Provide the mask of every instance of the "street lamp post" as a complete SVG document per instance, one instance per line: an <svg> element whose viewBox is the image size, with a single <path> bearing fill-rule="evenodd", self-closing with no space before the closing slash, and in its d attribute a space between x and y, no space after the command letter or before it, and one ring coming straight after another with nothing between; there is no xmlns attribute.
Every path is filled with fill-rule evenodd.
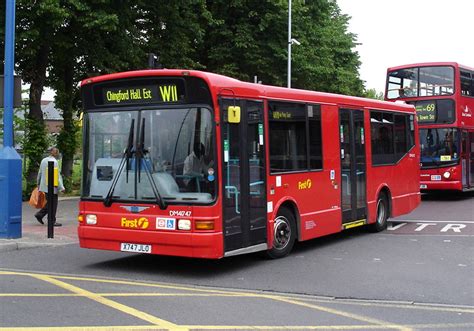
<svg viewBox="0 0 474 331"><path fill-rule="evenodd" d="M291 27L292 23L291 22L291 13L292 11L291 6L292 2L293 1L289 0L288 5L288 61L287 80L287 84L288 88L291 88L291 48L292 44Z"/></svg>
<svg viewBox="0 0 474 331"><path fill-rule="evenodd" d="M291 88L291 56L292 44L301 45L299 41L294 38L292 38L291 30L292 24L291 16L292 10L292 0L289 0L288 5L288 57L287 84L288 88Z"/></svg>

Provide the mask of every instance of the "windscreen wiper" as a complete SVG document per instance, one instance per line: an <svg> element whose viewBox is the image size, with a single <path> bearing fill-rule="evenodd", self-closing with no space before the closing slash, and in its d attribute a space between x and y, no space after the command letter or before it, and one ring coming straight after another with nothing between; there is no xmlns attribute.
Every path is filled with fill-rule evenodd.
<svg viewBox="0 0 474 331"><path fill-rule="evenodd" d="M110 207L112 203L113 192L117 184L119 178L124 166L126 165L126 179L128 183L129 161L133 154L134 127L135 119L132 119L128 139L128 143L122 158L116 174L113 179L111 185L107 194L103 202L106 207Z"/></svg>
<svg viewBox="0 0 474 331"><path fill-rule="evenodd" d="M178 132L172 158L172 162L171 167L173 176L177 175L176 174L175 163L175 159L177 151L178 144L180 136L182 130L187 117L190 113L192 109L193 108L189 108L184 116L179 129ZM199 110L200 108L196 109Z"/></svg>
<svg viewBox="0 0 474 331"><path fill-rule="evenodd" d="M151 169L149 167L148 163L145 159L146 154L148 154L148 150L146 150L144 146L145 130L145 118L143 118L141 127L140 132L140 136L136 151L136 167L138 175L139 182L141 178L141 168L142 160L144 161L143 163L145 171L150 182L154 196L155 196L156 202L162 210L166 209L167 207L166 203L160 194L152 175Z"/></svg>

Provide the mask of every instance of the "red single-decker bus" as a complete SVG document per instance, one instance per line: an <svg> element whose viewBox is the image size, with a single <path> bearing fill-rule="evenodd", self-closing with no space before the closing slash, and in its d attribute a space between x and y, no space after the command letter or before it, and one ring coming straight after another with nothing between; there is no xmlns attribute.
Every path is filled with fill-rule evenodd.
<svg viewBox="0 0 474 331"><path fill-rule="evenodd" d="M374 231L383 231L387 225L387 218L410 212L419 204L419 146L414 107L390 102L242 82L228 77L199 71L162 69L126 72L85 79L81 86L84 111L83 177L78 232L81 247L119 251L215 259L240 254L263 251L273 258L283 257L290 252L295 242L323 236L363 225Z"/></svg>

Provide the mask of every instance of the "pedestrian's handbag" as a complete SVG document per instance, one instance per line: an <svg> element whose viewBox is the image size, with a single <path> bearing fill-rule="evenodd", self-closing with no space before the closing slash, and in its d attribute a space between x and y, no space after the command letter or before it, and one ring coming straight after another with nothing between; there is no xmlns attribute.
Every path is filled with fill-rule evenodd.
<svg viewBox="0 0 474 331"><path fill-rule="evenodd" d="M43 208L46 204L46 197L44 192L39 191L38 187L36 187L32 192L29 200L29 204L34 208L39 209Z"/></svg>

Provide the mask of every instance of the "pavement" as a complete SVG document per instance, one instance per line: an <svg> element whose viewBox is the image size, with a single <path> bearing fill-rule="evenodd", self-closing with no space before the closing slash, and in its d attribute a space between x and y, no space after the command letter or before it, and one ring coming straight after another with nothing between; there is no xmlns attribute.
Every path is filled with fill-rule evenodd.
<svg viewBox="0 0 474 331"><path fill-rule="evenodd" d="M34 215L38 210L33 208L26 202L22 202L22 237L15 239L0 239L0 253L8 251L31 248L57 246L78 243L77 230L77 222L79 197L59 197L58 208L56 218L58 223L62 223L62 227L54 227L54 238L47 238L47 215L43 220L46 225L42 225L35 219Z"/></svg>

